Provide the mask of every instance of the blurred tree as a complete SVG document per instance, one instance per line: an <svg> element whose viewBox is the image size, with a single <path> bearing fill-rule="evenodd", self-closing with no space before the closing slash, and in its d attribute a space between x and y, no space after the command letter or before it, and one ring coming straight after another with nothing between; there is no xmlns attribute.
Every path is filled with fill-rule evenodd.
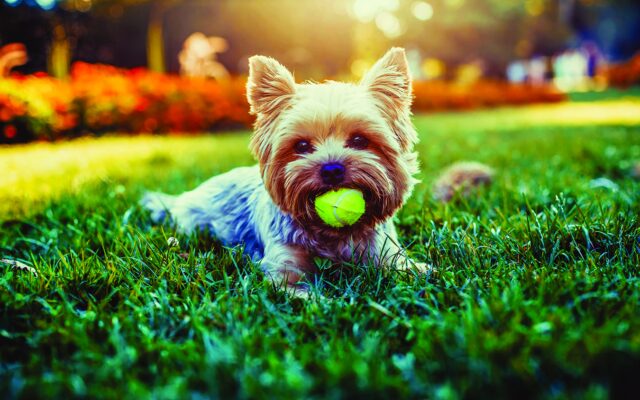
<svg viewBox="0 0 640 400"><path fill-rule="evenodd" d="M231 72L245 72L247 56L259 53L272 55L295 70L298 77L334 76L350 71L357 74L392 44L414 49L414 58L427 57L442 60L451 66L473 63L484 65L485 71L493 75L502 75L505 67L511 60L539 55L553 55L580 40L590 40L590 35L599 38L623 58L637 46L638 16L638 0L304 0L61 0L52 12L23 6L8 7L0 0L0 41L21 41L21 36L34 41L27 45L32 62L42 66L41 54L49 54L48 67L57 75L64 75L72 58L130 67L145 64L155 71L178 71L177 55L185 39L194 32L224 37L229 41L229 50L219 58ZM369 19L357 18L356 7L368 12L382 4L388 8ZM47 41L45 53L36 40ZM28 64L23 70L35 68Z"/></svg>
<svg viewBox="0 0 640 400"><path fill-rule="evenodd" d="M71 53L71 45L68 30L65 26L65 20L59 16L53 18L52 41L49 53L48 64L48 69L53 77L63 78L67 77L69 73L69 69Z"/></svg>
<svg viewBox="0 0 640 400"><path fill-rule="evenodd" d="M164 47L165 49L163 30L164 22L164 18L167 11L176 5L187 0L93 0L93 2L89 1L90 8L86 9L79 9L79 11L91 11L97 13L110 13L115 6L124 8L149 3L149 16L147 28L147 64L149 69L158 72L165 72L165 58ZM65 0L67 7L77 8L87 1L69 0Z"/></svg>
<svg viewBox="0 0 640 400"><path fill-rule="evenodd" d="M570 24L575 28L576 35L580 40L589 41L597 44L599 48L610 61L622 62L631 58L640 48L640 2L635 0L583 0L575 3L568 16Z"/></svg>
<svg viewBox="0 0 640 400"><path fill-rule="evenodd" d="M447 64L455 65L483 59L489 74L501 74L508 63L514 59L530 57L537 54L549 55L564 48L572 32L570 27L559 18L559 2L548 0L507 1L503 0L429 0L433 10L433 17L425 21L417 21L413 15L410 1L403 2L398 14L402 15L402 20L413 21L407 24L406 31L397 41L419 48L426 55L444 60Z"/></svg>

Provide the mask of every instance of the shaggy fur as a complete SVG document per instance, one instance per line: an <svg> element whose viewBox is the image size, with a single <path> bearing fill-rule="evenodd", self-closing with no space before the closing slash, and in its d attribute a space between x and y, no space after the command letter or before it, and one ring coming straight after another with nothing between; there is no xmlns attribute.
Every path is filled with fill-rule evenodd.
<svg viewBox="0 0 640 400"><path fill-rule="evenodd" d="M259 162L257 166L239 168L212 178L194 190L177 196L149 192L141 203L151 211L153 219L159 222L168 215L183 233L206 227L222 242L229 245L244 244L246 252L259 262L269 278L295 288L305 275L315 271L313 258L319 256L337 263L348 261L372 262L381 267L415 268L424 269L424 265L408 260L399 246L392 218L412 192L418 167L417 158L413 150L418 137L410 119L411 85L404 49L394 48L379 60L358 84L334 82L296 84L292 74L274 59L257 55L251 58L247 94L252 112L257 118L250 148ZM314 200L318 195L338 187L355 188L363 192L366 202L366 212L356 224L343 228L333 228L323 223L314 211ZM324 165L337 163L344 167L344 178L338 183L327 183L320 172Z"/></svg>

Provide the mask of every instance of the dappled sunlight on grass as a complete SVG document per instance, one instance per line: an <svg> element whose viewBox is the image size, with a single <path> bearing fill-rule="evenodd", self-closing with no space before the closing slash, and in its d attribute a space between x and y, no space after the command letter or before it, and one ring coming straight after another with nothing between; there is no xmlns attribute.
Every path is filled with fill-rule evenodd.
<svg viewBox="0 0 640 400"><path fill-rule="evenodd" d="M227 159L251 161L246 148L248 135L244 134L227 135L188 137L106 137L98 139L83 139L69 142L32 144L0 148L0 198L0 215L18 216L31 213L49 201L54 200L63 194L76 193L89 183L103 180L118 179L132 179L142 174L160 176L171 173L171 169L190 168L224 168Z"/></svg>
<svg viewBox="0 0 640 400"><path fill-rule="evenodd" d="M585 103L566 103L537 105L525 107L511 107L488 110L473 111L461 113L455 112L436 114L429 116L429 124L431 129L442 130L470 131L485 130L505 130L535 126L569 126L592 125L640 125L640 99L636 98L605 101Z"/></svg>
<svg viewBox="0 0 640 400"><path fill-rule="evenodd" d="M469 130L500 130L520 128L531 126L569 126L592 125L640 125L640 98L626 98L617 100L577 103L570 102L546 105L537 105L525 107L510 107L491 110L484 110L460 113L452 112L437 114L430 117L429 124L432 129L443 129L447 130L461 128Z"/></svg>

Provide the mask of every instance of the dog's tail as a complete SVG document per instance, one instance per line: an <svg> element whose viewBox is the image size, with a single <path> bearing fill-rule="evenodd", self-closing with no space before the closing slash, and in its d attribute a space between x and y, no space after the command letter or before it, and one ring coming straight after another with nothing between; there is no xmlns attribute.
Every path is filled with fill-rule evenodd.
<svg viewBox="0 0 640 400"><path fill-rule="evenodd" d="M453 164L444 170L434 184L432 189L434 198L442 202L448 202L453 199L454 195L458 193L463 197L467 197L472 193L474 189L480 186L487 186L492 183L495 175L494 169L478 162L468 162L458 162Z"/></svg>
<svg viewBox="0 0 640 400"><path fill-rule="evenodd" d="M152 220L157 223L164 221L166 218L170 217L170 212L176 201L176 196L174 196L158 192L147 192L140 201L139 204L150 211Z"/></svg>

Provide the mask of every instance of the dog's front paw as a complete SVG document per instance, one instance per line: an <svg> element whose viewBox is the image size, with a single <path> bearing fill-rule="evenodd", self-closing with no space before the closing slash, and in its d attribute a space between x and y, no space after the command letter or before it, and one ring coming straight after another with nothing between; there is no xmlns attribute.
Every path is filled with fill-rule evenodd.
<svg viewBox="0 0 640 400"><path fill-rule="evenodd" d="M400 265L399 270L409 272L409 271L430 276L431 275L437 273L437 269L432 265L427 263L419 262L409 259L405 259Z"/></svg>
<svg viewBox="0 0 640 400"><path fill-rule="evenodd" d="M159 223L164 221L169 215L169 211L175 202L175 197L170 195L156 192L147 192L140 201L139 204L151 213L151 218L154 223Z"/></svg>
<svg viewBox="0 0 640 400"><path fill-rule="evenodd" d="M311 293L308 283L298 282L294 284L287 284L284 288L285 292L292 297L297 298L304 300L307 300L311 298Z"/></svg>
<svg viewBox="0 0 640 400"><path fill-rule="evenodd" d="M426 273L431 271L431 266L425 263L419 262L412 262L410 268L412 270L421 273Z"/></svg>
<svg viewBox="0 0 640 400"><path fill-rule="evenodd" d="M416 262L414 268L415 271L425 275L430 276L437 274L438 272L437 268L430 264L418 262Z"/></svg>

